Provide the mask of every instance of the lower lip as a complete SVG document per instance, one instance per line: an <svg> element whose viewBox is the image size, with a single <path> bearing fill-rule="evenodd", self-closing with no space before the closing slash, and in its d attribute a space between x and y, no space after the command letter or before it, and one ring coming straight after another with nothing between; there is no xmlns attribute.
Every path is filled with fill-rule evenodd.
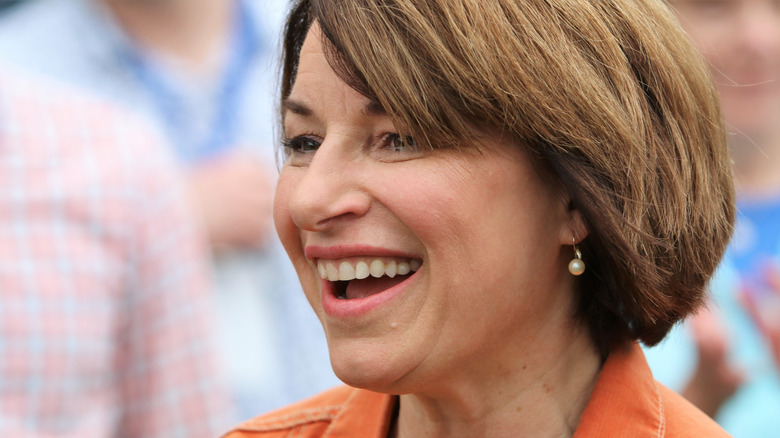
<svg viewBox="0 0 780 438"><path fill-rule="evenodd" d="M335 296L327 280L321 280L321 293L323 309L328 316L341 319L361 317L375 309L382 306L405 291L416 277L419 272L419 270L402 282L382 292L364 298L347 300L348 299L340 299Z"/></svg>

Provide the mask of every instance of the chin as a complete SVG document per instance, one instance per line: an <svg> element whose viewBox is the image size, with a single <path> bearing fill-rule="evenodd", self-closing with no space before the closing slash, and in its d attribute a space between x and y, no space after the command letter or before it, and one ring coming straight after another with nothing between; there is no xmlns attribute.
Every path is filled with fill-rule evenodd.
<svg viewBox="0 0 780 438"><path fill-rule="evenodd" d="M370 348L364 349L356 355L353 350L335 348L331 347L330 359L333 370L337 377L349 386L385 393L395 393L393 389L401 378L407 374L404 367L382 354Z"/></svg>

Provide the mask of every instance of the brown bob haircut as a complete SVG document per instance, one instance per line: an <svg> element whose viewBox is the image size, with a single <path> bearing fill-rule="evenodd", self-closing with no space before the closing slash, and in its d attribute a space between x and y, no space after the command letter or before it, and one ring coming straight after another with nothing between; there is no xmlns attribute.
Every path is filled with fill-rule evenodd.
<svg viewBox="0 0 780 438"><path fill-rule="evenodd" d="M615 343L638 339L650 346L659 342L675 324L702 304L706 284L719 262L730 237L735 213L733 183L722 118L707 68L666 5L659 0L300 0L292 6L285 31L281 99L287 99L295 82L301 47L313 21L321 27L329 62L338 75L353 88L382 106L398 126L403 126L427 148L466 146L480 128L499 129L539 159L585 221L589 233L580 246L588 268L579 280L579 316L587 322L594 341L604 356Z"/></svg>

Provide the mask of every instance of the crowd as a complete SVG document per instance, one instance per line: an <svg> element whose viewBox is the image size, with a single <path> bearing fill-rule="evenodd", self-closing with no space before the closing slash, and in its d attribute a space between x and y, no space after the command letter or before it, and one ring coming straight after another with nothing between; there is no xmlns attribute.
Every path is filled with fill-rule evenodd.
<svg viewBox="0 0 780 438"><path fill-rule="evenodd" d="M123 427L126 403L120 395L123 372L137 369L148 389L139 384L134 397L147 410L159 404L159 416L182 422L181 431L195 431L201 422L214 419L209 437L227 425L312 394L338 383L328 364L323 331L307 304L271 226L271 202L276 170L273 122L275 62L284 1L187 1L31 0L8 6L0 17L0 63L4 72L2 128L4 187L2 201L3 256L0 260L0 288L3 292L0 349L18 360L0 363L0 432L26 430L33 435L72 431L73 436L107 436L85 426L97 422L118 434L150 437L186 435L153 418L131 421L134 425L151 424L139 434ZM64 411L51 404L81 392L109 414L100 415L74 402ZM182 392L193 399L194 407L170 418L163 408ZM123 344L125 337L145 341L133 355ZM49 385L48 375L69 384ZM175 365L187 360L197 372ZM214 389L194 393L192 384ZM168 213L166 204L187 206ZM58 173L48 174L40 159ZM23 119L17 108L28 108ZM154 368L166 372L157 379Z"/></svg>

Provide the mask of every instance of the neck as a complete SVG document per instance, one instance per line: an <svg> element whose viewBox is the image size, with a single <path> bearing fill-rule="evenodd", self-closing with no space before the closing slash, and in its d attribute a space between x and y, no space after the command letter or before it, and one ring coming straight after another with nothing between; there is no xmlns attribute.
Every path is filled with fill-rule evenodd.
<svg viewBox="0 0 780 438"><path fill-rule="evenodd" d="M449 383L446 392L432 395L411 394L402 396L395 436L401 438L422 436L435 437L468 437L479 436L502 437L526 436L543 437L571 437L587 404L600 370L600 359L586 329L578 325L554 340L545 333L539 333L540 337L524 347L516 344L512 361L488 361L481 357L474 368L463 368L448 376Z"/></svg>
<svg viewBox="0 0 780 438"><path fill-rule="evenodd" d="M140 46L166 61L185 64L189 69L197 71L210 70L223 59L230 40L234 2L226 0L103 0L111 13L122 28Z"/></svg>
<svg viewBox="0 0 780 438"><path fill-rule="evenodd" d="M780 122L777 127L768 132L750 135L744 134L731 134L730 145L734 161L738 195L741 197L758 199L780 195Z"/></svg>

